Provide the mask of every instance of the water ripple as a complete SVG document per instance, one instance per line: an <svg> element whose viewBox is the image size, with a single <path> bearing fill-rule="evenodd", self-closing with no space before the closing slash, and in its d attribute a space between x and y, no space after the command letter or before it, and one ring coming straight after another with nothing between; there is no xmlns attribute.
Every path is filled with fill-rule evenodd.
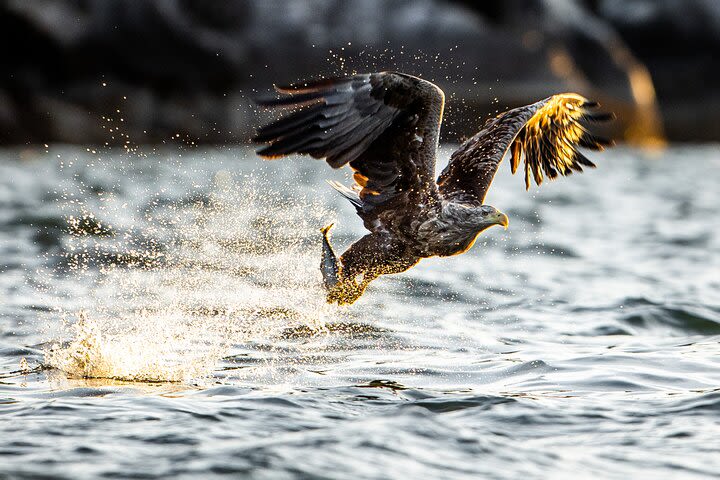
<svg viewBox="0 0 720 480"><path fill-rule="evenodd" d="M20 163L4 158L0 169L0 243L0 419L0 478L314 478L321 479L714 478L720 469L717 447L717 418L720 406L720 233L712 222L720 200L715 172L720 164L717 146L670 148L651 161L632 149L618 148L604 155L596 170L524 193L520 181L501 168L487 201L511 215L510 230L490 229L465 256L425 260L405 274L375 280L364 297L349 309L326 307L320 285L317 226L336 221L336 249L343 250L364 231L351 206L322 186L326 177L345 182L343 173L300 158L260 164L249 149L178 153L158 150L141 159L109 154L102 159L71 147L50 147L49 157ZM708 175L686 175L689 162Z"/></svg>

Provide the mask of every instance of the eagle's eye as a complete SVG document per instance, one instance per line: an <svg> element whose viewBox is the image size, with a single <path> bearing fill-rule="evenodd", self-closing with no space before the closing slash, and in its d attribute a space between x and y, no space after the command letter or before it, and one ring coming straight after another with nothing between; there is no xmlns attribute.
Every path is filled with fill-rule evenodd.
<svg viewBox="0 0 720 480"><path fill-rule="evenodd" d="M481 206L481 212L483 216L486 216L491 214L494 213L495 209L492 207L487 206L483 206L482 208Z"/></svg>

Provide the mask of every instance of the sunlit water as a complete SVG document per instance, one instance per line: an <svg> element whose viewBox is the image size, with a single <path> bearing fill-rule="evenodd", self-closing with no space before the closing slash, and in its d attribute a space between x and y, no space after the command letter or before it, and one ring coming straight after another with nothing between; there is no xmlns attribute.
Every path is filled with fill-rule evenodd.
<svg viewBox="0 0 720 480"><path fill-rule="evenodd" d="M48 151L3 151L0 159L0 478L213 478L217 477L382 479L387 478L710 478L720 469L720 148L712 147L673 148L655 157L620 148L597 157L599 169L525 192L521 178L512 178L504 164L487 200L510 216L510 230L490 229L469 253L455 258L424 260L409 272L376 280L363 298L349 309L324 304L319 271L319 226L336 221L333 240L340 251L364 233L360 221L323 180L346 177L309 158L261 163L248 149L166 151L142 157L51 146Z"/></svg>

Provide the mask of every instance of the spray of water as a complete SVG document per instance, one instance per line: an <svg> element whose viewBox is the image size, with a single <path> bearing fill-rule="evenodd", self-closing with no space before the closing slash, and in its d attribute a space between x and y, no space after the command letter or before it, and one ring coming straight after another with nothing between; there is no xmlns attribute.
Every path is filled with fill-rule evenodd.
<svg viewBox="0 0 720 480"><path fill-rule="evenodd" d="M217 175L210 193L179 201L156 201L144 207L142 225L122 230L101 222L92 211L68 217L73 235L68 256L73 275L81 282L92 281L92 286L81 310L65 312L66 324L62 336L71 340L53 342L46 352L46 363L73 376L98 377L137 381L184 381L204 377L235 344L268 338L292 327L321 329L329 307L325 303L318 268L319 252L318 227L330 218L329 212L311 201L274 192L260 180L233 181L229 174ZM121 209L132 208L122 203Z"/></svg>

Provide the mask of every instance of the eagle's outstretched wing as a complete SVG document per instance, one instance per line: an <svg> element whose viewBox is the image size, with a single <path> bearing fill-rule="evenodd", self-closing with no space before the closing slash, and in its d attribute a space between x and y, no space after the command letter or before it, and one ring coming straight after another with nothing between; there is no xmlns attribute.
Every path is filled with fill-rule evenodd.
<svg viewBox="0 0 720 480"><path fill-rule="evenodd" d="M582 171L582 166L595 167L593 163L577 150L579 146L593 150L602 150L610 141L590 134L581 121L603 121L611 119L613 115L594 111L598 105L576 94L566 93L552 96L537 103L507 111L487 122L480 132L462 144L460 148L452 154L450 162L438 178L439 191L445 198L482 203L500 163L509 148L511 152L511 170L515 173L523 157L526 189L530 187L531 177L539 186L542 182L544 175L552 179L560 175L569 175L574 171Z"/></svg>
<svg viewBox="0 0 720 480"><path fill-rule="evenodd" d="M409 213L438 196L434 178L435 156L444 103L444 94L434 84L412 76L393 72L384 72L308 82L285 87L276 87L281 98L257 101L262 106L296 108L293 112L258 130L255 142L268 144L257 151L260 156L273 158L295 153L308 154L316 158L324 158L334 169L349 164L355 172L354 178L357 185L353 190L339 186L335 187L352 201L368 229L372 231L396 230Z"/></svg>

